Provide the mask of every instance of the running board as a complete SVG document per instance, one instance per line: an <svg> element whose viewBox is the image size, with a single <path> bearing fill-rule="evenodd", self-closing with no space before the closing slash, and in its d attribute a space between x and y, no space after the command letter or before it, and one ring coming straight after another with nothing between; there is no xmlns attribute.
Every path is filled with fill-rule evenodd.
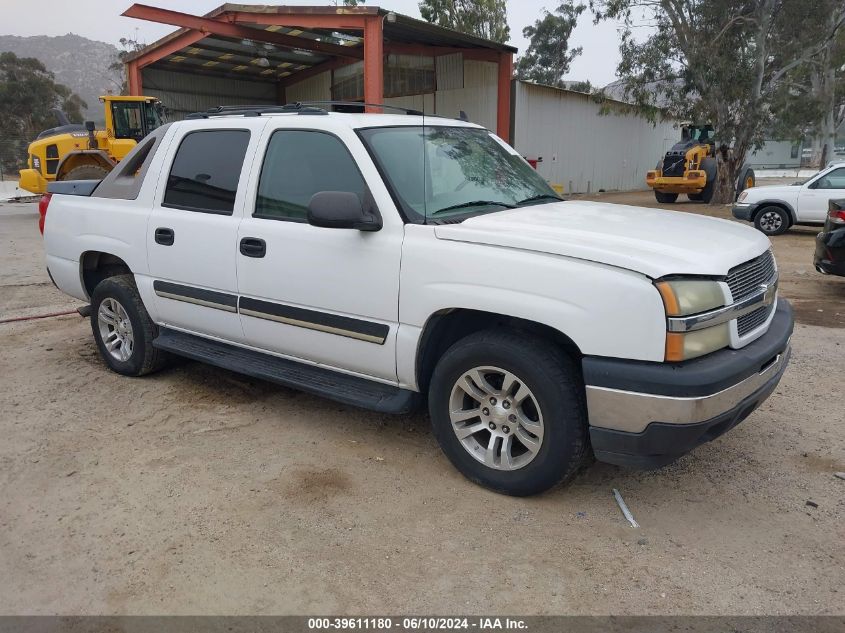
<svg viewBox="0 0 845 633"><path fill-rule="evenodd" d="M412 391L319 367L290 360L166 328L160 328L160 334L153 342L153 346L165 351L253 377L277 383L292 388L324 397L342 403L382 413L403 414L414 410L420 402L420 394Z"/></svg>

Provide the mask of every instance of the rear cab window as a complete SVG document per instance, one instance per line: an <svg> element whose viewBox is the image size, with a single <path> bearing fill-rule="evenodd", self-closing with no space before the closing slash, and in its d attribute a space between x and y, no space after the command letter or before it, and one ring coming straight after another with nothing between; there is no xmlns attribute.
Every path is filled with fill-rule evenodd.
<svg viewBox="0 0 845 633"><path fill-rule="evenodd" d="M245 129L207 129L188 132L181 140L168 175L162 206L192 211L228 215L233 213L236 195L250 137L250 131Z"/></svg>

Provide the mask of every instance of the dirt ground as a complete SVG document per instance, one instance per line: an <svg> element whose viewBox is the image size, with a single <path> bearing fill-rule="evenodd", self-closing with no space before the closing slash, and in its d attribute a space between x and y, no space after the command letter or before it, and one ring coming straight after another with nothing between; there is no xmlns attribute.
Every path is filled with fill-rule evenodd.
<svg viewBox="0 0 845 633"><path fill-rule="evenodd" d="M845 353L845 279L823 277L812 269L813 229L798 229L772 240L781 271L782 295L792 299L798 314L792 363L776 393L740 427L667 468L643 474L597 463L568 486L535 498L514 499L487 492L462 479L439 451L424 415L389 417L362 411L188 361L148 378L126 379L109 372L96 354L88 322L74 315L0 325L0 614L302 614L306 613L693 614L845 614L845 483L833 474L845 470L845 422L842 399ZM0 319L68 310L79 304L55 291L44 272L34 205L0 205ZM610 489L619 489L642 528L629 528L614 501ZM649 193L598 195L611 202L652 204ZM712 211L698 204L675 204L670 208L728 216L727 208Z"/></svg>

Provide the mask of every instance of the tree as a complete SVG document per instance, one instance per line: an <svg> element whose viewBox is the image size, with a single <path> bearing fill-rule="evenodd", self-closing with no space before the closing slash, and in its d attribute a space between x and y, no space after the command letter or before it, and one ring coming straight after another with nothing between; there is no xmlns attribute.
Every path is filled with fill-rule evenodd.
<svg viewBox="0 0 845 633"><path fill-rule="evenodd" d="M836 131L845 119L845 39L841 35L827 40L818 55L809 59L807 63L795 68L789 72L775 97L775 111L779 113L773 131L778 137L796 140L813 138L813 161L816 166L823 167L831 157L835 144ZM803 38L808 33L830 30L834 27L836 0L817 0L817 11L800 25Z"/></svg>
<svg viewBox="0 0 845 633"><path fill-rule="evenodd" d="M129 91L128 86L128 78L126 75L126 60L132 54L143 49L146 45L139 42L135 39L131 38L120 38L119 43L121 48L119 49L116 57L113 62L109 65L109 70L119 73L122 77L121 83L115 87L120 95L128 95Z"/></svg>
<svg viewBox="0 0 845 633"><path fill-rule="evenodd" d="M501 43L505 43L509 37L509 30L505 0L421 0L419 4L420 13L426 21L471 35Z"/></svg>
<svg viewBox="0 0 845 633"><path fill-rule="evenodd" d="M82 111L87 107L84 101L67 87L55 82L53 74L48 71L40 61L34 58L20 58L10 52L0 53L0 159L4 171L12 171L23 166L27 155L27 146L40 132L57 124L52 109L57 108L63 110L71 122L79 123L83 120Z"/></svg>
<svg viewBox="0 0 845 633"><path fill-rule="evenodd" d="M640 111L652 117L663 115L713 124L717 134L717 185L713 203L726 203L733 200L737 178L749 151L762 145L766 131L772 129L778 116L792 100L783 100L783 89L789 75L817 59L840 31L845 21L845 3L825 0L590 0L597 20L608 18L621 20L625 25L620 46L621 59L617 71L626 84L626 95ZM632 28L644 15L654 29L642 42L634 38ZM822 3L830 6L831 20L825 27L807 28L819 22Z"/></svg>
<svg viewBox="0 0 845 633"><path fill-rule="evenodd" d="M575 4L572 0L568 0L557 7L554 13L546 11L541 19L536 20L533 26L526 26L523 30L523 34L530 42L526 53L519 58L516 67L516 78L539 83L563 88L563 76L568 72L570 64L582 51L581 47L569 49L569 39L579 16L587 8L582 4Z"/></svg>
<svg viewBox="0 0 845 633"><path fill-rule="evenodd" d="M572 82L565 86L568 90L576 92L580 92L584 93L589 94L593 93L593 86L589 80L584 81L580 81Z"/></svg>

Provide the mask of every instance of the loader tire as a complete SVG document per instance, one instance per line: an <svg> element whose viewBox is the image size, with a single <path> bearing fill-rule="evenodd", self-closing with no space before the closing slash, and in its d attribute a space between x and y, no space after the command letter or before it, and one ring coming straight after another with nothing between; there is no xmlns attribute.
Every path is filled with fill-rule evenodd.
<svg viewBox="0 0 845 633"><path fill-rule="evenodd" d="M67 172L60 180L103 180L109 172L101 166L97 165L85 164L76 167Z"/></svg>

